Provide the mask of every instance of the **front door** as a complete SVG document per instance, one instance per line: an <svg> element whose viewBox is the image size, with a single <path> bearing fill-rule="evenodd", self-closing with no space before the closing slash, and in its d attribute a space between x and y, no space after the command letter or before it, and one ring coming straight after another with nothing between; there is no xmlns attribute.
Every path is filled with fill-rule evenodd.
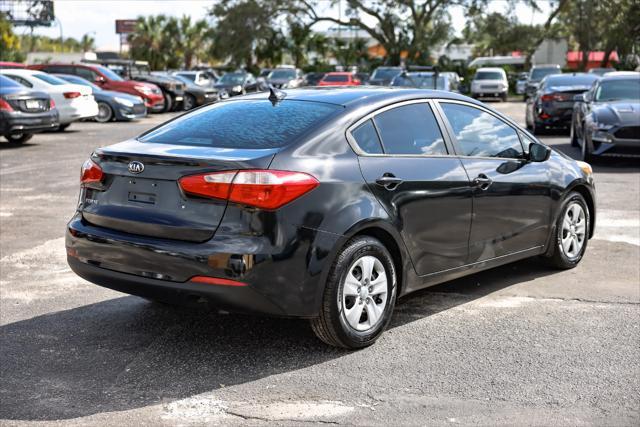
<svg viewBox="0 0 640 427"><path fill-rule="evenodd" d="M454 138L455 148L470 179L473 190L473 217L469 248L469 263L481 261L543 246L549 233L551 198L548 172L545 164L528 162L517 129L486 110L464 103L439 101L440 106L448 122L449 130Z"/></svg>
<svg viewBox="0 0 640 427"><path fill-rule="evenodd" d="M406 103L385 109L360 124L351 131L351 136L359 148L359 163L364 178L399 230L418 275L423 275L462 266L468 258L468 242L471 223L472 193L467 175L459 159L450 154L429 102Z"/></svg>

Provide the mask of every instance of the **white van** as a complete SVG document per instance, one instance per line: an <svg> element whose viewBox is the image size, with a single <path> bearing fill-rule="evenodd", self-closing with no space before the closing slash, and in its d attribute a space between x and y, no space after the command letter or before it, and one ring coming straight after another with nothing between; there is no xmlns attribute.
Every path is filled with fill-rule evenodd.
<svg viewBox="0 0 640 427"><path fill-rule="evenodd" d="M502 68L493 68L487 67L478 69L471 84L471 94L472 98L489 97L499 98L506 102L507 98L509 86L506 73Z"/></svg>

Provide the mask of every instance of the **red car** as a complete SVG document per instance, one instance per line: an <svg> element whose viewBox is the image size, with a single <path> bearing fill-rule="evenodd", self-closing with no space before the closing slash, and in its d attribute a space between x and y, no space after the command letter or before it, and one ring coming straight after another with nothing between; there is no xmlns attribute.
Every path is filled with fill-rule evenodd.
<svg viewBox="0 0 640 427"><path fill-rule="evenodd" d="M318 84L318 86L357 86L361 85L361 81L355 77L352 73L348 72L329 72L323 77Z"/></svg>
<svg viewBox="0 0 640 427"><path fill-rule="evenodd" d="M143 99L148 110L156 112L164 110L164 99L162 91L156 85L149 83L131 80L126 80L108 68L100 65L78 64L38 64L29 66L28 68L43 71L48 73L76 75L85 79L97 85L106 90L121 92L138 96Z"/></svg>
<svg viewBox="0 0 640 427"><path fill-rule="evenodd" d="M0 61L0 69L19 69L26 68L25 64L13 62L6 62Z"/></svg>

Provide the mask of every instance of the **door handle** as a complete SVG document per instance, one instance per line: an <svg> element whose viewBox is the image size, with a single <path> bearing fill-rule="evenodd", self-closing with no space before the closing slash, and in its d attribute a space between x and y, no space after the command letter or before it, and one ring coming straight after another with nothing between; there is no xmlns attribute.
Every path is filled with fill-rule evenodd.
<svg viewBox="0 0 640 427"><path fill-rule="evenodd" d="M394 176L394 175L389 173L385 173L382 177L377 178L375 182L379 185L384 187L389 190L394 190L397 186L403 182L403 180Z"/></svg>
<svg viewBox="0 0 640 427"><path fill-rule="evenodd" d="M484 174L481 174L472 181L473 186L476 187L480 188L481 190L485 190L489 188L493 182L493 180L488 177Z"/></svg>

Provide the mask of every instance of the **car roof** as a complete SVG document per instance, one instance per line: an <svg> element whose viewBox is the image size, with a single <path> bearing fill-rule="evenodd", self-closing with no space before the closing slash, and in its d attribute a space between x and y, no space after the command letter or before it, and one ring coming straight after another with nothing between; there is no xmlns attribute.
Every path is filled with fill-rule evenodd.
<svg viewBox="0 0 640 427"><path fill-rule="evenodd" d="M603 80L607 80L626 79L632 77L640 78L640 72L628 71L615 71L617 72L612 72L606 73L599 79Z"/></svg>
<svg viewBox="0 0 640 427"><path fill-rule="evenodd" d="M328 103L338 105L345 107L358 107L379 102L386 102L390 103L401 102L407 100L436 98L443 99L462 100L479 105L482 105L479 102L467 97L452 92L432 90L390 87L368 86L358 86L350 88L324 88L320 87L284 90L286 94L286 100L311 101ZM258 93L235 98L223 102L234 102L235 100L250 99L266 99L269 94L262 93Z"/></svg>
<svg viewBox="0 0 640 427"><path fill-rule="evenodd" d="M21 69L15 68L17 69L0 69L0 73L5 73L9 72L12 74L23 76L32 76L38 74L48 74L38 70L25 69L19 68Z"/></svg>
<svg viewBox="0 0 640 427"><path fill-rule="evenodd" d="M505 72L503 68L497 67L479 67L476 72L483 71L494 71Z"/></svg>
<svg viewBox="0 0 640 427"><path fill-rule="evenodd" d="M559 64L540 64L532 66L532 69L547 68L553 68L557 69L561 68Z"/></svg>

